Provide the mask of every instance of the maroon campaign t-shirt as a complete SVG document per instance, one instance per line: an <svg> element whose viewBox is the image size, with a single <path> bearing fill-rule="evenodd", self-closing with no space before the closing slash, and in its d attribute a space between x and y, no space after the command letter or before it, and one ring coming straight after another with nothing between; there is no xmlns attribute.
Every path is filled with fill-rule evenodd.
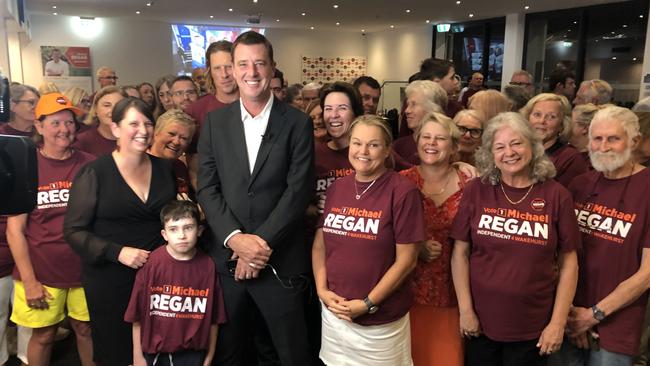
<svg viewBox="0 0 650 366"><path fill-rule="evenodd" d="M108 139L104 137L99 133L97 128L93 127L77 134L76 140L73 146L77 149L91 154L97 157L111 153L115 150L117 145L115 140Z"/></svg>
<svg viewBox="0 0 650 366"><path fill-rule="evenodd" d="M397 243L415 243L425 240L423 210L420 192L414 184L393 171L387 171L363 194L359 200L355 199L355 181L359 193L364 192L372 182L356 182L353 174L337 180L328 189L324 213L319 224L323 231L326 253L326 265L328 288L342 297L349 299L364 299L376 285L395 261ZM363 325L385 324L399 319L407 313L411 305L411 293L408 279L379 305L379 311L373 315L367 314L353 320L357 323Z"/></svg>
<svg viewBox="0 0 650 366"><path fill-rule="evenodd" d="M333 150L325 143L317 143L315 146L315 165L316 187L316 200L323 198L327 189L335 180L352 174L354 171L348 157L349 147L339 150Z"/></svg>
<svg viewBox="0 0 650 366"><path fill-rule="evenodd" d="M582 154L574 147L570 145L562 143L558 141L558 142L546 150L546 154L554 165L557 171L555 179L565 187L568 187L571 182L575 177L588 171L590 165L586 163Z"/></svg>
<svg viewBox="0 0 650 366"><path fill-rule="evenodd" d="M572 198L567 189L553 180L535 184L526 198L518 204L511 204L504 195L500 186L482 182L477 178L466 186L450 237L471 243L470 266L470 284L474 307L479 319L482 330L490 339L503 342L532 340L538 338L551 318L557 281L556 266L556 253L577 250L580 246L580 237L574 214L571 208ZM524 196L529 188L514 188L503 184L504 189L510 199L516 202Z"/></svg>
<svg viewBox="0 0 650 366"><path fill-rule="evenodd" d="M403 159L410 164L415 165L420 165L420 159L418 154L416 142L415 141L413 135L409 135L398 138L393 144L393 150Z"/></svg>
<svg viewBox="0 0 650 366"><path fill-rule="evenodd" d="M206 117L209 112L222 108L228 105L220 101L212 94L208 94L203 96L189 106L188 106L185 112L195 119L196 127L193 138L186 151L189 154L197 154L197 147L200 131L204 123Z"/></svg>
<svg viewBox="0 0 650 366"><path fill-rule="evenodd" d="M74 150L70 158L63 160L50 159L37 152L38 174L38 181L37 204L34 210L28 214L25 234L29 247L29 255L36 278L45 285L57 288L68 288L81 286L81 259L64 240L63 233L63 223L70 191L74 178L79 170L87 163L94 160L94 156L81 151ZM20 281L20 275L16 266L14 270L14 278Z"/></svg>
<svg viewBox="0 0 650 366"><path fill-rule="evenodd" d="M11 275L14 265L13 258L7 243L6 234L6 229L7 217L3 215L0 215L0 278ZM0 135L6 135L32 137L34 134L34 130L27 132L12 128L8 123L0 123Z"/></svg>
<svg viewBox="0 0 650 366"><path fill-rule="evenodd" d="M578 224L582 235L583 248L579 253L579 282L574 302L576 306L590 307L596 304L608 295L622 282L637 272L640 266L643 248L650 248L650 169L645 169L627 178L617 179L607 179L599 171L591 171L576 178L569 188L573 194ZM609 316L596 326L600 337L600 346L608 351L632 355L637 353L648 296L645 292L635 301Z"/></svg>
<svg viewBox="0 0 650 366"><path fill-rule="evenodd" d="M141 326L141 344L143 353L169 353L185 350L208 350L210 325L225 323L226 317L222 294L214 263L208 255L198 249L193 259L185 261L175 259L168 252L166 246L161 246L151 253L147 262L137 273L130 300L124 318L129 323L139 322Z"/></svg>

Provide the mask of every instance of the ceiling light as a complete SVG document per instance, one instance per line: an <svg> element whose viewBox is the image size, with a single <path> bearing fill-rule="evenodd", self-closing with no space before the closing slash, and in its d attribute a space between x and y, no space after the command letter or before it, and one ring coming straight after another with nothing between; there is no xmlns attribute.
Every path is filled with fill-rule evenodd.
<svg viewBox="0 0 650 366"><path fill-rule="evenodd" d="M527 10L531 7L529 6L525 6L524 9Z"/></svg>
<svg viewBox="0 0 650 366"><path fill-rule="evenodd" d="M57 15L59 14L56 12L51 13L56 16Z"/></svg>
<svg viewBox="0 0 650 366"><path fill-rule="evenodd" d="M147 2L146 5L148 7L149 7L153 4L151 2Z"/></svg>
<svg viewBox="0 0 650 366"><path fill-rule="evenodd" d="M462 3L460 2L462 1L458 0L456 2L457 5L460 5Z"/></svg>
<svg viewBox="0 0 650 366"><path fill-rule="evenodd" d="M406 9L405 11L406 13L410 13L412 11L410 9Z"/></svg>
<svg viewBox="0 0 650 366"><path fill-rule="evenodd" d="M259 1L257 0L253 0L253 3L257 3Z"/></svg>
<svg viewBox="0 0 650 366"><path fill-rule="evenodd" d="M229 8L228 10L229 12L233 12L233 8Z"/></svg>
<svg viewBox="0 0 650 366"><path fill-rule="evenodd" d="M637 61L637 58L635 57L631 60L636 61Z"/></svg>
<svg viewBox="0 0 650 366"><path fill-rule="evenodd" d="M644 18L644 15L642 14L638 16L640 17L638 18Z"/></svg>
<svg viewBox="0 0 650 366"><path fill-rule="evenodd" d="M140 12L141 11L136 11L136 15L137 13L139 16Z"/></svg>
<svg viewBox="0 0 650 366"><path fill-rule="evenodd" d="M52 9L57 9L57 7L58 6L54 5L53 4Z"/></svg>
<svg viewBox="0 0 650 366"><path fill-rule="evenodd" d="M280 22L280 19L276 19L276 22Z"/></svg>
<svg viewBox="0 0 650 366"><path fill-rule="evenodd" d="M627 24L623 24L622 26L623 28L627 28Z"/></svg>
<svg viewBox="0 0 650 366"><path fill-rule="evenodd" d="M470 18L474 17L474 15L475 14L471 13L469 15Z"/></svg>
<svg viewBox="0 0 650 366"><path fill-rule="evenodd" d="M393 29L394 29L394 25L390 25L390 28Z"/></svg>
<svg viewBox="0 0 650 366"><path fill-rule="evenodd" d="M425 22L425 23L429 24L430 22L431 21L427 19Z"/></svg>
<svg viewBox="0 0 650 366"><path fill-rule="evenodd" d="M339 6L340 5L335 4L334 3L333 8L337 9Z"/></svg>
<svg viewBox="0 0 650 366"><path fill-rule="evenodd" d="M361 32L365 32L365 29L362 29Z"/></svg>
<svg viewBox="0 0 650 366"><path fill-rule="evenodd" d="M306 16L306 13L304 12L300 14L303 16Z"/></svg>
<svg viewBox="0 0 650 366"><path fill-rule="evenodd" d="M615 60L618 58L615 56L614 56L610 59Z"/></svg>
<svg viewBox="0 0 650 366"><path fill-rule="evenodd" d="M339 26L341 24L338 22L336 22L336 26Z"/></svg>
<svg viewBox="0 0 650 366"><path fill-rule="evenodd" d="M212 15L210 15L210 19L213 19L215 17Z"/></svg>
<svg viewBox="0 0 650 366"><path fill-rule="evenodd" d="M573 24L578 24L578 22L576 21L574 21Z"/></svg>
<svg viewBox="0 0 650 366"><path fill-rule="evenodd" d="M313 30L315 29L314 26L310 26L310 29Z"/></svg>

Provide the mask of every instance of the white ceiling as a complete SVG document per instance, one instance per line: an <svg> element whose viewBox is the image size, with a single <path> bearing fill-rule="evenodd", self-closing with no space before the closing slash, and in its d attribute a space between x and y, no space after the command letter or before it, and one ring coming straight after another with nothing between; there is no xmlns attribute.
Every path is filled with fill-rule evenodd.
<svg viewBox="0 0 650 366"><path fill-rule="evenodd" d="M261 14L260 27L274 28L323 29L331 30L360 31L364 29L368 32L390 29L390 24L396 29L424 25L427 18L433 24L441 22L455 22L503 16L510 13L527 12L538 12L556 9L577 7L614 2L619 0L464 0L458 5L456 0L345 0L257 0L257 4L252 0L151 0L152 6L147 6L148 0L25 0L28 11L32 13L52 15L56 11L59 15L101 17L117 17L135 20L139 19L154 20L175 23L244 26L249 16ZM475 14L473 18L468 17L470 13ZM525 11L525 6L531 7Z"/></svg>

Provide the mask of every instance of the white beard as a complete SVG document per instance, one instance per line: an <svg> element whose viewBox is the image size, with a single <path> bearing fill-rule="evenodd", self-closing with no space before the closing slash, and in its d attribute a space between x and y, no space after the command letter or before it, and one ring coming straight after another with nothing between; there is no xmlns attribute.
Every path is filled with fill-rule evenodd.
<svg viewBox="0 0 650 366"><path fill-rule="evenodd" d="M623 153L619 153L609 152L605 153L597 151L589 151L589 155L591 163L594 169L600 172L612 172L624 166L631 158L631 149L627 148Z"/></svg>

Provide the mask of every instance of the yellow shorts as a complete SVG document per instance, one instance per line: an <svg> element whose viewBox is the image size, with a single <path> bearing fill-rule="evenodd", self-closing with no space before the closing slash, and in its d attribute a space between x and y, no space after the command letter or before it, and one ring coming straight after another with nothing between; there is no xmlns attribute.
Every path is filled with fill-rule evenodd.
<svg viewBox="0 0 650 366"><path fill-rule="evenodd" d="M14 296L13 309L11 317L11 321L19 325L31 328L40 328L55 325L62 321L66 315L74 319L81 321L89 321L90 319L86 301L84 289L80 287L61 289L43 285L52 297L52 299L47 299L48 309L35 309L28 307L26 299L24 286L21 281L14 281Z"/></svg>

